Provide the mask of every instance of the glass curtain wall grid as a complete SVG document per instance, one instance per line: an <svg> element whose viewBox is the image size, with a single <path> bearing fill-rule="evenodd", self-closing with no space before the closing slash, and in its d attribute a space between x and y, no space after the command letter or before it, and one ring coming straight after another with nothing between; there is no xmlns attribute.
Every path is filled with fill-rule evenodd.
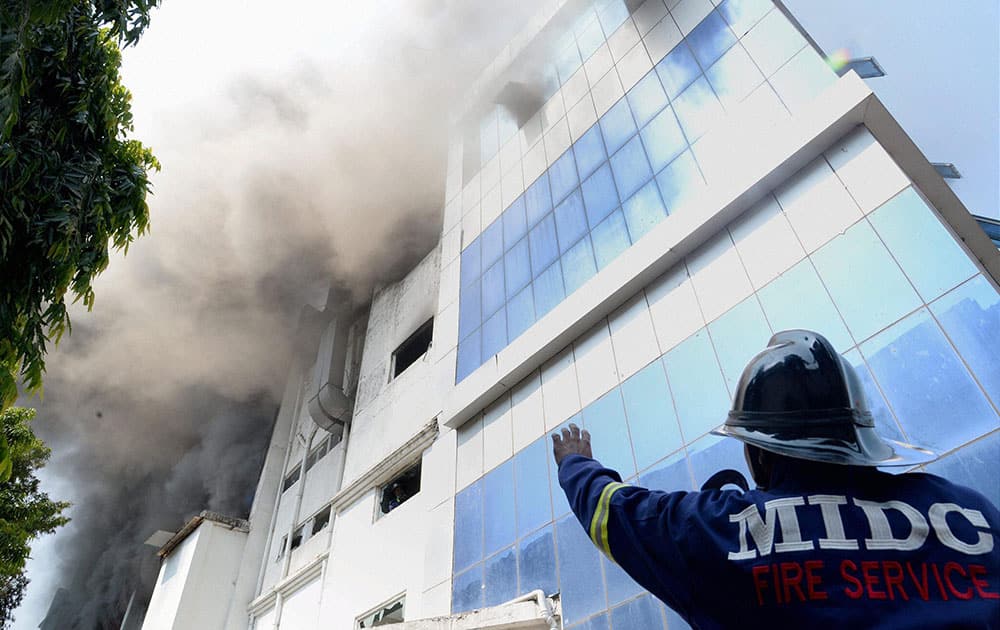
<svg viewBox="0 0 1000 630"><path fill-rule="evenodd" d="M837 77L770 0L726 0L713 10L707 0L683 0L670 12L657 0L650 0L637 10L633 21L623 1L605 2L588 12L564 38L564 47L549 71L551 85L567 89L572 81L589 81L592 88L577 105L599 100L605 83L622 84L618 77L634 73L633 51L653 66L586 130L543 170L533 182L523 180L518 160L516 174L503 180L528 184L474 239L466 235L461 256L459 336L455 382L459 382L511 342L660 222L680 210L706 183L699 165L698 140L728 111L749 102L785 113L816 95ZM481 122L479 148L484 175L493 161L512 162L500 149L519 146L517 123L499 106ZM500 181L489 191L481 191L484 204L502 193ZM625 48L631 40L632 49L614 62L609 47ZM639 29L659 16L659 21L640 37ZM546 155L561 143L554 141L543 146ZM560 115L574 106L568 102L555 110ZM692 28L703 3L707 9ZM574 116L571 110L555 128Z"/></svg>

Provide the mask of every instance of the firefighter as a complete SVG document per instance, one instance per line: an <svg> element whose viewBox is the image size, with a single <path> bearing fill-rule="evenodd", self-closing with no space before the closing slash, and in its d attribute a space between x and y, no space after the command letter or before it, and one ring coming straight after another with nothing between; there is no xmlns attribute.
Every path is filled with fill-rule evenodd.
<svg viewBox="0 0 1000 630"><path fill-rule="evenodd" d="M768 627L1000 628L1000 512L979 493L926 473L887 474L878 466L911 466L934 459L931 452L878 437L855 371L820 334L803 330L778 332L744 370L728 418L714 433L741 439L756 489L746 491L716 487L743 479L736 471L721 472L701 492L661 492L621 483L621 476L593 459L589 433L573 424L552 437L560 482L574 511L595 545L639 583L697 628Z"/></svg>

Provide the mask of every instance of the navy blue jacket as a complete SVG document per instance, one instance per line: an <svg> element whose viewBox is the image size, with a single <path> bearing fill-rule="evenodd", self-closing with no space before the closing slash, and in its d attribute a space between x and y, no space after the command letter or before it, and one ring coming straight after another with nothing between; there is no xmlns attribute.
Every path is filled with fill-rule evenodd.
<svg viewBox="0 0 1000 630"><path fill-rule="evenodd" d="M569 455L559 465L559 479L573 510L595 544L639 583L699 629L727 627L962 628L1000 628L1000 512L980 494L933 475L918 473L892 475L870 468L818 464L788 459L775 466L771 489L742 491L663 492L622 484L619 474L582 455Z"/></svg>

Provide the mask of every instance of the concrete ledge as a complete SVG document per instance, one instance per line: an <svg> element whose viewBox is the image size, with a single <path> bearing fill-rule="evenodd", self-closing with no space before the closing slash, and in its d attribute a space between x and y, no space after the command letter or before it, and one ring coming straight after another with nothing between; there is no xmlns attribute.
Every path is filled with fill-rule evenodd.
<svg viewBox="0 0 1000 630"><path fill-rule="evenodd" d="M390 626L395 630L548 630L548 625L544 619L538 616L538 607L534 601L526 601L492 608L481 609L446 617L438 617L395 624Z"/></svg>

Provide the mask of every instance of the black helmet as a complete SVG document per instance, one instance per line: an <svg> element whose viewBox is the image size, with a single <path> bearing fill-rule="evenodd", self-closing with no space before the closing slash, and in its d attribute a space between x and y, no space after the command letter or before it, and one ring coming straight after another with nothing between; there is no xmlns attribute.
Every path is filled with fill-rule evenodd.
<svg viewBox="0 0 1000 630"><path fill-rule="evenodd" d="M831 463L867 466L910 466L933 460L937 456L928 450L882 438L874 430L874 419L868 408L862 386L851 365L840 356L823 336L809 330L787 330L775 334L770 340L767 348L751 359L740 378L732 408L725 423L712 432L718 435L731 436L744 442L778 454L796 458Z"/></svg>

